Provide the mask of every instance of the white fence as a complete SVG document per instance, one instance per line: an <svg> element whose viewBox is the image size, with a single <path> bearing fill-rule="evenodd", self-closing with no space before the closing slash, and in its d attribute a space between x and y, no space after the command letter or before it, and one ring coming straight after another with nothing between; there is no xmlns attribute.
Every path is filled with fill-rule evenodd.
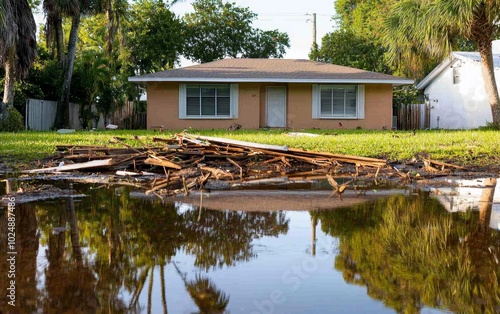
<svg viewBox="0 0 500 314"><path fill-rule="evenodd" d="M50 130L54 124L57 108L57 101L52 101L33 99L28 99L26 105L26 113L25 126L27 130ZM81 125L79 117L79 105L77 104L70 103L69 110L69 127L72 129L81 129ZM91 127L104 128L104 120L101 114L97 127L93 121ZM96 112L95 106L92 106L92 111Z"/></svg>

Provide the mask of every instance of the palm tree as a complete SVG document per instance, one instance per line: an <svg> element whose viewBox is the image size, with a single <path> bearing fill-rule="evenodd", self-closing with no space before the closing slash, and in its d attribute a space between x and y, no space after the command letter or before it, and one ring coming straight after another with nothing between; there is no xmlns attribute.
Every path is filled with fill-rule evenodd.
<svg viewBox="0 0 500 314"><path fill-rule="evenodd" d="M407 64L422 65L422 60L428 57L442 59L458 46L459 42L465 40L473 42L477 47L481 56L482 71L485 87L492 113L493 123L496 127L500 127L500 100L494 74L492 47L492 41L499 32L500 10L500 0L474 0L466 1L446 0L426 1L418 0L395 1L386 20L383 40L388 49L391 59L396 63L403 62Z"/></svg>
<svg viewBox="0 0 500 314"><path fill-rule="evenodd" d="M122 21L125 17L128 5L127 0L106 0L106 12L107 26L106 51L108 55L111 55L113 51L113 45L116 34L118 33L122 26ZM120 42L120 46L124 46L123 37Z"/></svg>
<svg viewBox="0 0 500 314"><path fill-rule="evenodd" d="M69 119L69 104L70 90L78 39L78 33L82 16L102 12L104 3L102 0L69 0L65 1L57 0L57 7L62 10L65 14L71 17L71 27L67 49L67 53L64 59L64 65L63 80L57 106L57 111L55 123L55 127L60 127L67 126Z"/></svg>
<svg viewBox="0 0 500 314"><path fill-rule="evenodd" d="M8 106L12 106L14 98L14 85L15 81L26 76L37 54L36 39L36 26L31 9L27 0L4 0L0 2L0 62L5 70L5 76L3 102ZM1 114L2 108L0 109Z"/></svg>
<svg viewBox="0 0 500 314"><path fill-rule="evenodd" d="M63 9L60 5L57 0L45 0L43 3L43 10L46 16L46 28L45 26L46 44L47 48L50 50L52 55L54 54L54 50L56 51L57 59L63 65L65 56L63 47L64 45L64 36L62 24L63 20Z"/></svg>

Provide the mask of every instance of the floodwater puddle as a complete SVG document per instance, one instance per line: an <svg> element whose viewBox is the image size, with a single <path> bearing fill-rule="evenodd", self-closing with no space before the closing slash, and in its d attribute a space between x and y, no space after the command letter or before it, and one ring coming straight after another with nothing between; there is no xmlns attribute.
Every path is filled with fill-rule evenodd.
<svg viewBox="0 0 500 314"><path fill-rule="evenodd" d="M459 181L395 190L370 187L362 196L348 190L342 202L337 196L327 198L332 190L310 189L213 191L182 196L164 201L128 186L110 186L73 183L70 196L16 204L14 211L16 224L15 307L8 305L4 292L1 296L0 313L168 313L298 313L489 312L499 312L500 288L500 192L495 179ZM0 271L4 279L11 267L4 252L9 252L8 210L5 206L0 212ZM1 280L0 291L9 291L10 282Z"/></svg>

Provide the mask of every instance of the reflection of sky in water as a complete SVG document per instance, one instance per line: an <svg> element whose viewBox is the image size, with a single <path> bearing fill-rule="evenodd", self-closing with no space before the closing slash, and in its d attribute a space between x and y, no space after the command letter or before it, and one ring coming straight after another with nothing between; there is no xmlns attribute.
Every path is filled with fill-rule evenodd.
<svg viewBox="0 0 500 314"><path fill-rule="evenodd" d="M202 273L209 277L217 287L229 296L229 303L227 309L230 313L324 313L332 312L339 313L370 313L395 312L383 306L382 302L371 299L366 293L366 288L345 283L340 272L334 269L335 252L338 244L336 239L324 234L319 223L317 227L317 240L316 257L311 257L311 215L307 212L287 212L286 217L290 219L288 234L277 237L263 237L252 242L257 257L247 262L238 262L236 266L212 270L206 273L194 267L194 257L179 252L173 259L182 273L186 273L188 279L195 279L196 274ZM199 311L186 291L182 279L172 264L168 264L165 269L168 312L176 313L190 313ZM157 267L154 276L153 314L163 311L161 300L160 271ZM147 289L143 289L140 300L141 304L147 304ZM273 303L272 299L278 303Z"/></svg>

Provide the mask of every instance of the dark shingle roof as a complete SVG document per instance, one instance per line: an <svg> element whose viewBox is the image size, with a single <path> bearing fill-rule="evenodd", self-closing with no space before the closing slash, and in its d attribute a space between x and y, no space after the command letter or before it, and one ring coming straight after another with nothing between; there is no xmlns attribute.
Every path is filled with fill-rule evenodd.
<svg viewBox="0 0 500 314"><path fill-rule="evenodd" d="M137 82L159 81L222 82L299 82L318 83L322 82L343 83L385 83L397 85L413 84L412 80L385 74L367 71L354 68L319 62L297 59L237 59L225 59L207 63L138 76L130 77L128 81Z"/></svg>

